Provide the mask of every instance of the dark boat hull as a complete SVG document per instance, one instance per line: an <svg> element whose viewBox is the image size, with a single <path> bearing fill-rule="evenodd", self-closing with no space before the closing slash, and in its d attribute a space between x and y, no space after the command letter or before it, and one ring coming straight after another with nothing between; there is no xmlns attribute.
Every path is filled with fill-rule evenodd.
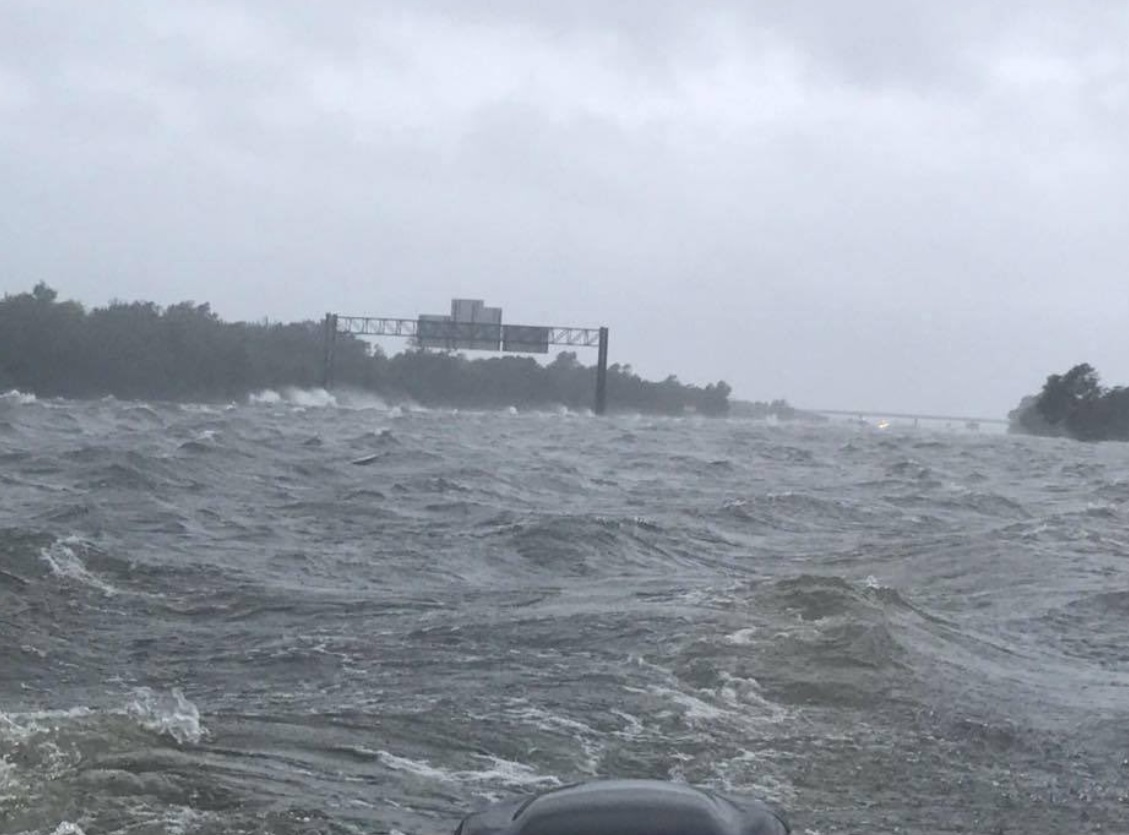
<svg viewBox="0 0 1129 835"><path fill-rule="evenodd" d="M602 780L568 786L541 794L498 803L463 818L455 835L786 835L790 830L782 815L758 800L685 785L654 780Z"/></svg>

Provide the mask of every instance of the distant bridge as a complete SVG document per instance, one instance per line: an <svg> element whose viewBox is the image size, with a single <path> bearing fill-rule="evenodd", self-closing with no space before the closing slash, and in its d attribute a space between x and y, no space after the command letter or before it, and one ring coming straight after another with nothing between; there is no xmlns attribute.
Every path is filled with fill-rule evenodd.
<svg viewBox="0 0 1129 835"><path fill-rule="evenodd" d="M940 421L967 424L998 424L1007 425L1009 420L1001 418L995 418L943 415L901 413L895 412L849 410L835 409L800 409L800 411L829 416L839 416L863 418L867 417L876 418Z"/></svg>

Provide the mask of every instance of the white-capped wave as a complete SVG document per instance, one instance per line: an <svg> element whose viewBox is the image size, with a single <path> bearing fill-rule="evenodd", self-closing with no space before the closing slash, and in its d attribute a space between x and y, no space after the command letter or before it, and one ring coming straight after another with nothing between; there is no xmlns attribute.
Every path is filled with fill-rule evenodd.
<svg viewBox="0 0 1129 835"><path fill-rule="evenodd" d="M34 394L26 393L14 389L0 394L0 405L28 405L37 402L37 398Z"/></svg>
<svg viewBox="0 0 1129 835"><path fill-rule="evenodd" d="M304 389L292 388L285 388L282 393L284 401L294 406L305 408L324 408L335 407L339 404L336 396L323 388Z"/></svg>
<svg viewBox="0 0 1129 835"><path fill-rule="evenodd" d="M700 721L708 721L718 719L725 715L725 710L696 696L667 687L653 687L649 689L654 694L666 697L683 710L683 716L689 725Z"/></svg>
<svg viewBox="0 0 1129 835"><path fill-rule="evenodd" d="M73 749L65 749L57 744L55 737L61 725L70 720L91 715L92 711L84 706L67 710L40 711L7 714L0 711L0 809L5 800L26 797L29 790L28 778L39 781L58 777L74 765L77 754Z"/></svg>
<svg viewBox="0 0 1129 835"><path fill-rule="evenodd" d="M779 759L791 759L794 755L781 753L771 749L762 749L750 750L746 749L736 756L716 763L714 767L722 790L757 796L787 806L791 805L795 800L796 790L793 784L785 778L775 775L773 770L765 765Z"/></svg>
<svg viewBox="0 0 1129 835"><path fill-rule="evenodd" d="M453 770L435 766L425 760L415 760L380 750L375 753L379 761L388 768L413 774L428 779L446 782L475 783L499 783L509 786L560 786L560 780L554 776L538 774L531 766L491 756L480 755L476 757L488 765L480 770Z"/></svg>
<svg viewBox="0 0 1129 835"><path fill-rule="evenodd" d="M568 718L534 706L526 706L511 712L507 712L506 716L515 720L527 722L544 731L564 731L572 735L584 735L595 736L599 733L589 725L574 719Z"/></svg>
<svg viewBox="0 0 1129 835"><path fill-rule="evenodd" d="M725 636L723 640L725 643L733 645L751 645L754 641L754 636L758 630L756 627L745 627Z"/></svg>
<svg viewBox="0 0 1129 835"><path fill-rule="evenodd" d="M201 723L198 709L177 687L166 693L160 693L144 686L135 691L134 697L127 706L127 713L148 730L169 736L181 744L199 742L205 732Z"/></svg>
<svg viewBox="0 0 1129 835"><path fill-rule="evenodd" d="M53 830L52 835L85 835L84 831L78 824L68 821L63 821Z"/></svg>
<svg viewBox="0 0 1129 835"><path fill-rule="evenodd" d="M310 388L284 387L280 389L264 389L250 394L247 399L248 405L287 405L300 408L337 408L361 410L395 411L386 400L373 392L354 388L346 388L336 389L332 392L320 387Z"/></svg>
<svg viewBox="0 0 1129 835"><path fill-rule="evenodd" d="M248 398L249 403L253 405L272 405L282 403L282 396L276 391L268 389L250 394Z"/></svg>
<svg viewBox="0 0 1129 835"><path fill-rule="evenodd" d="M19 782L17 775L17 770L15 764L9 761L6 754L0 756L0 800L16 798L22 791L22 787Z"/></svg>
<svg viewBox="0 0 1129 835"><path fill-rule="evenodd" d="M616 716L625 723L623 729L615 732L615 736L626 739L634 739L642 735L644 731L644 726L642 720L638 717L625 711L613 709L608 712Z"/></svg>
<svg viewBox="0 0 1129 835"><path fill-rule="evenodd" d="M210 415L219 415L230 408L235 404L230 404L222 408L210 404L192 403L184 403L177 406L179 410L186 413Z"/></svg>
<svg viewBox="0 0 1129 835"><path fill-rule="evenodd" d="M40 551L40 557L47 564L53 575L59 578L79 583L98 590L108 596L116 595L121 591L89 571L76 550L80 550L87 544L82 539L72 536L57 541Z"/></svg>
<svg viewBox="0 0 1129 835"><path fill-rule="evenodd" d="M542 731L564 735L577 742L584 753L584 762L578 764L578 768L584 773L595 774L605 750L601 733L589 725L577 720L557 714L539 707L521 703L512 710L506 710L504 714L507 721L527 722Z"/></svg>
<svg viewBox="0 0 1129 835"><path fill-rule="evenodd" d="M37 734L45 733L53 729L59 721L90 716L94 712L88 707L76 707L64 710L35 711L15 714L0 713L0 739L10 744L25 742Z"/></svg>
<svg viewBox="0 0 1129 835"><path fill-rule="evenodd" d="M634 664L657 673L665 680L664 684L651 684L645 687L625 687L627 691L659 697L671 703L684 724L691 727L720 722L734 724L750 732L762 727L776 725L786 721L791 714L785 707L769 700L762 695L759 683L754 679L736 677L724 671L720 672L721 684L715 689L698 689L695 693L687 692L672 671L649 662L638 656L631 656L630 661Z"/></svg>

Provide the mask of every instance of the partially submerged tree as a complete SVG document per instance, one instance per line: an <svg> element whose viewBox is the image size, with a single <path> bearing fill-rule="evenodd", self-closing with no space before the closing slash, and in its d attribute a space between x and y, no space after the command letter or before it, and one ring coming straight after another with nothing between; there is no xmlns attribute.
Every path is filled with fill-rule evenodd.
<svg viewBox="0 0 1129 835"><path fill-rule="evenodd" d="M1086 362L1073 367L1063 375L1049 375L1040 394L1026 397L1009 416L1012 431L1039 435L1064 436L1084 440L1129 440L1129 390L1121 387L1103 388L1097 371Z"/></svg>

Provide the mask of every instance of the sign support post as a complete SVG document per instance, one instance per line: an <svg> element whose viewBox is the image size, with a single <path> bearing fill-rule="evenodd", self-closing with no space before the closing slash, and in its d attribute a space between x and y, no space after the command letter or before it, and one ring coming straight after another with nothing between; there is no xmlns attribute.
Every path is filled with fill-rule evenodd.
<svg viewBox="0 0 1129 835"><path fill-rule="evenodd" d="M607 395L606 389L607 381L608 335L608 327L600 327L599 332L598 359L597 370L595 405L594 413L598 416L606 415Z"/></svg>
<svg viewBox="0 0 1129 835"><path fill-rule="evenodd" d="M335 347L337 332L337 314L326 313L324 324L324 347L322 387L328 391L333 385L333 374Z"/></svg>

